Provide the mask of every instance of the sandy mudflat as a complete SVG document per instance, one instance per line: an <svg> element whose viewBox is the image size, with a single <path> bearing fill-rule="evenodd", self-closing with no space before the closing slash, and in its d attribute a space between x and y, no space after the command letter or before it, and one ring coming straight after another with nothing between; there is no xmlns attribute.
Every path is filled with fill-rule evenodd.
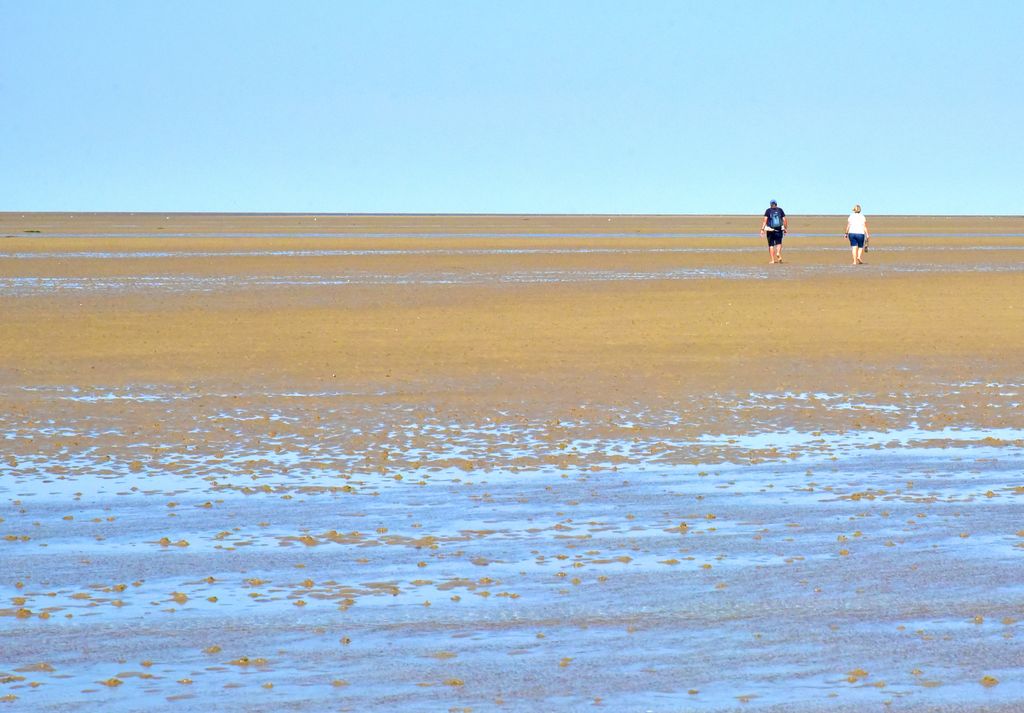
<svg viewBox="0 0 1024 713"><path fill-rule="evenodd" d="M588 216L281 216L0 214L0 693L10 710L138 710L144 700L167 710L250 710L570 710L600 706L613 710L1015 710L1024 708L1024 519L1024 218L869 217L874 235L866 266L850 267L842 217L792 217L782 265L769 266L756 217Z"/></svg>

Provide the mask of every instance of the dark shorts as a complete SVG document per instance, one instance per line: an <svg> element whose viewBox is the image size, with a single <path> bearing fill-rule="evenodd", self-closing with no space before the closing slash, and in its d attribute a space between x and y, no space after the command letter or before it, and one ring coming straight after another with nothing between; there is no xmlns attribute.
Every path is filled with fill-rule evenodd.
<svg viewBox="0 0 1024 713"><path fill-rule="evenodd" d="M849 233L848 237L851 247L856 247L863 248L865 243L865 234Z"/></svg>
<svg viewBox="0 0 1024 713"><path fill-rule="evenodd" d="M768 230L766 233L767 240L769 246L781 245L783 239L784 231L780 230Z"/></svg>

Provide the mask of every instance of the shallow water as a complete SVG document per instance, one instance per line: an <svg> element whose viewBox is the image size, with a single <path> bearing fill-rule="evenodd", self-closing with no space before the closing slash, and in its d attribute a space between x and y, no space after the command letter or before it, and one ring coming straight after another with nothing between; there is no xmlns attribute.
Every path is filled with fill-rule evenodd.
<svg viewBox="0 0 1024 713"><path fill-rule="evenodd" d="M330 238L347 237L392 239L397 238L465 239L480 238L562 238L605 239L639 238L647 239L684 238L740 238L755 237L758 233L756 229L746 232L655 232L639 231L617 232L587 232L583 231L561 232L497 232L479 231L453 232L435 231L397 232L311 231L291 230L287 232L192 231L186 232L165 231L109 232L82 232L26 231L16 234L8 232L7 237L62 238L247 238L251 237L270 238ZM1024 238L1024 232L954 231L934 229L926 232L886 232L885 236L895 238L918 238L930 240L936 238ZM842 222L837 220L835 233L797 232L787 232L787 236L793 238L826 237L836 234L842 235Z"/></svg>
<svg viewBox="0 0 1024 713"><path fill-rule="evenodd" d="M400 274L353 271L346 274L223 276L179 275L124 276L0 277L0 291L10 297L33 297L64 293L159 292L182 293L225 293L266 288L321 287L340 287L358 285L463 285L552 284L635 281L733 279L765 280L796 279L805 276L848 273L850 268L844 263L836 266L787 266L785 272L768 272L760 267L714 268L674 268L647 271L637 270L551 269L496 271L436 271ZM933 264L901 265L868 268L876 274L931 273L940 270L946 274L967 273L1014 273L1024 271L1023 262L942 266Z"/></svg>
<svg viewBox="0 0 1024 713"><path fill-rule="evenodd" d="M0 417L0 600L0 696L12 696L8 710L137 710L140 704L184 711L207 709L212 695L223 710L574 709L597 705L612 710L806 710L923 709L939 705L1012 710L1024 704L1021 657L1024 431L1019 415L1023 384L939 384L932 405L899 394L778 393L724 394L631 409L582 404L560 418L527 418L514 413L465 414L405 405L399 393L167 393L157 386L116 389L8 389ZM943 405L958 398L985 405L985 419L947 418Z"/></svg>
<svg viewBox="0 0 1024 713"><path fill-rule="evenodd" d="M128 259L258 257L274 258L285 257L354 257L377 256L439 256L548 255L604 254L621 255L750 253L762 253L764 248L758 245L747 247L722 246L714 247L681 247L675 248L655 247L633 248L620 247L606 248L588 247L554 248L480 248L386 249L319 249L224 251L74 251L50 252L0 252L0 259L49 260L81 259L122 260ZM1022 251L1024 246L1014 245L965 245L951 246L935 245L928 248L929 252L957 251L963 252ZM887 252L920 252L921 248L917 246L894 245L883 248Z"/></svg>

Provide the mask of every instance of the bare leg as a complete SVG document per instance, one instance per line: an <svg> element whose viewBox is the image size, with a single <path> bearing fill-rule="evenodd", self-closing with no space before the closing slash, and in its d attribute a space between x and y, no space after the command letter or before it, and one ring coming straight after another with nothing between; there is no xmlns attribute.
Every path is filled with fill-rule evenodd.
<svg viewBox="0 0 1024 713"><path fill-rule="evenodd" d="M780 243L776 245L776 255L775 255L777 262L781 263L783 262L781 252L782 254L782 244Z"/></svg>
<svg viewBox="0 0 1024 713"><path fill-rule="evenodd" d="M852 264L854 265L858 264L858 256L857 254L858 250L856 246L851 246Z"/></svg>
<svg viewBox="0 0 1024 713"><path fill-rule="evenodd" d="M863 264L862 256L863 254L863 248L857 246L856 251L856 257L855 259L857 264Z"/></svg>
<svg viewBox="0 0 1024 713"><path fill-rule="evenodd" d="M769 245L768 248L769 255L770 259L770 264L774 264L775 263L775 259L773 250L773 246Z"/></svg>

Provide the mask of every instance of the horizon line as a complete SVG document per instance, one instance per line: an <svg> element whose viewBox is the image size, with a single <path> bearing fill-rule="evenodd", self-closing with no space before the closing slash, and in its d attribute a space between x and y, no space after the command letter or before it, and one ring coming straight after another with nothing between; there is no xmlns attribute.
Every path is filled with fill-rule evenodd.
<svg viewBox="0 0 1024 713"><path fill-rule="evenodd" d="M305 211L196 211L180 210L165 211L153 210L26 210L0 210L0 216L15 215L91 215L187 215L277 217L297 216L352 217L553 217L580 218L590 217L655 218L720 218L757 216L761 213L542 213L506 212L331 212ZM868 213L867 215L879 217L935 218L1024 218L1024 213ZM810 217L831 217L845 215L845 213L794 213L786 214Z"/></svg>

